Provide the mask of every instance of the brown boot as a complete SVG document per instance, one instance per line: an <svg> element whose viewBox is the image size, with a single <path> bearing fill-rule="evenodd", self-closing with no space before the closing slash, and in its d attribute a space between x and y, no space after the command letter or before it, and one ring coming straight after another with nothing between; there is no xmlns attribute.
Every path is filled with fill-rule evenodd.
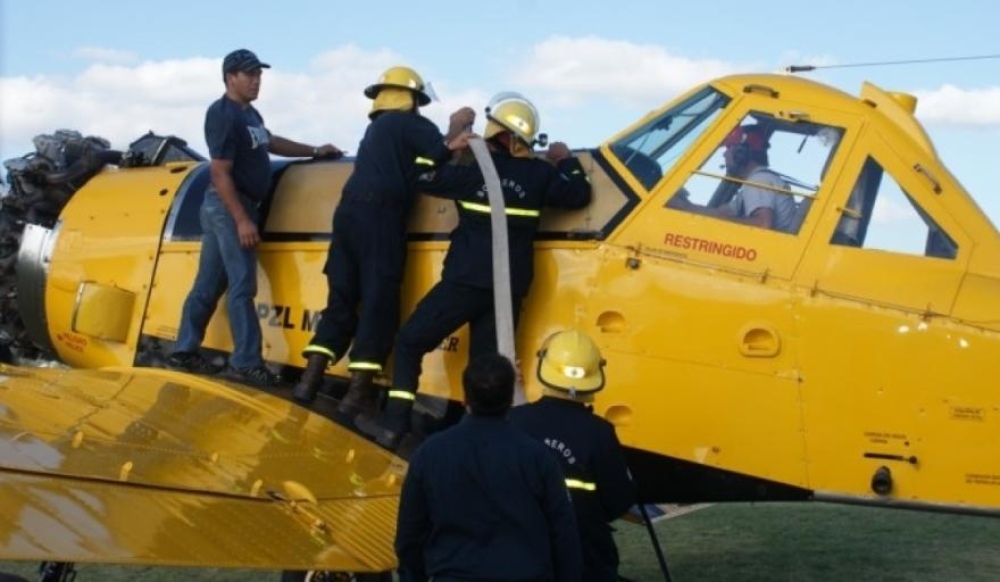
<svg viewBox="0 0 1000 582"><path fill-rule="evenodd" d="M390 397L386 406L385 412L380 416L362 414L355 417L354 423L359 431L375 440L378 444L391 451L396 451L405 435L409 432L411 423L411 413L413 406L413 400Z"/></svg>
<svg viewBox="0 0 1000 582"><path fill-rule="evenodd" d="M329 355L319 353L310 353L307 358L307 365L299 381L293 389L293 398L297 401L305 403L312 402L315 398L318 391L323 382L325 371L330 361Z"/></svg>
<svg viewBox="0 0 1000 582"><path fill-rule="evenodd" d="M345 417L352 418L361 413L369 415L378 415L378 390L373 385L374 371L366 370L353 371L347 393L343 398L338 406L337 412Z"/></svg>

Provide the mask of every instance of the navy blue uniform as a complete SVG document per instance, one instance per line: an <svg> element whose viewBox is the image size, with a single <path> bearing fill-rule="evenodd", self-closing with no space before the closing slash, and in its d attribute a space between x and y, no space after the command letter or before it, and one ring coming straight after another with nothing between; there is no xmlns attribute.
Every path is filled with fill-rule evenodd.
<svg viewBox="0 0 1000 582"><path fill-rule="evenodd" d="M618 552L612 536L610 522L620 517L635 501L635 487L627 468L621 448L613 427L609 422L593 414L585 404L551 397L543 397L535 403L512 408L509 416L511 424L546 445L553 454L560 459L572 497L584 558L584 572L580 580L587 582L617 582Z"/></svg>
<svg viewBox="0 0 1000 582"><path fill-rule="evenodd" d="M589 204L591 196L590 184L578 160L572 157L560 161L557 166L536 158L516 158L500 150L491 155L501 182L507 214L512 296L525 297L533 278L534 240L539 224L540 210L544 207L579 209ZM493 289L492 252L492 232L489 202L483 176L478 165L465 166L449 165L433 173L433 179L420 185L422 191L434 196L456 200L460 222L450 235L450 245L444 264L442 279L480 289Z"/></svg>
<svg viewBox="0 0 1000 582"><path fill-rule="evenodd" d="M353 339L349 368L353 370L380 370L392 347L394 336L399 324L399 291L406 261L406 222L415 198L417 177L429 168L425 163L442 164L449 159L450 153L438 128L429 120L417 114L399 111L382 111L375 114L360 144L353 172L344 187L341 200L334 214L332 238L324 271L328 280L329 297L315 334L305 352L326 353L335 361L342 357Z"/></svg>
<svg viewBox="0 0 1000 582"><path fill-rule="evenodd" d="M558 463L545 448L502 418L469 416L455 426L429 437L414 453L402 488L395 545L400 565L401 582L423 582L431 578L437 582L465 580L579 582L581 571L580 547L573 512Z"/></svg>
<svg viewBox="0 0 1000 582"><path fill-rule="evenodd" d="M432 195L456 200L459 222L450 235L451 244L445 258L442 280L429 291L400 330L394 352L392 389L386 413L385 427L395 432L406 432L411 400L406 397L417 392L423 356L463 324L470 323L470 357L497 351L493 288L492 232L489 204L484 179L478 165L466 166L448 165L434 173L433 179L421 185L421 190ZM558 163L558 167L537 158L515 158L504 152L493 152L492 157L501 181L507 217L511 286L515 324L521 302L528 291L533 277L534 241L542 207L583 208L590 202L591 190L589 182L578 160L570 157Z"/></svg>

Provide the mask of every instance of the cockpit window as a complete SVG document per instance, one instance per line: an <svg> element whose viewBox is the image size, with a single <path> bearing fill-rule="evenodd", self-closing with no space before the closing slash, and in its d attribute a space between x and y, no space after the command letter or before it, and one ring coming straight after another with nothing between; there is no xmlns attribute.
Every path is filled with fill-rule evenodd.
<svg viewBox="0 0 1000 582"><path fill-rule="evenodd" d="M843 129L802 120L780 119L763 113L751 112L726 134L712 154L667 203L667 207L790 234L798 233L820 191L828 167L842 138Z"/></svg>
<svg viewBox="0 0 1000 582"><path fill-rule="evenodd" d="M896 181L877 161L870 157L866 161L853 188L831 240L832 244L858 247L921 256L949 259L956 259L958 247L954 241L938 224Z"/></svg>
<svg viewBox="0 0 1000 582"><path fill-rule="evenodd" d="M656 117L629 134L612 143L610 147L612 151L647 190L651 190L689 145L699 137L729 102L728 97L709 87L680 104Z"/></svg>

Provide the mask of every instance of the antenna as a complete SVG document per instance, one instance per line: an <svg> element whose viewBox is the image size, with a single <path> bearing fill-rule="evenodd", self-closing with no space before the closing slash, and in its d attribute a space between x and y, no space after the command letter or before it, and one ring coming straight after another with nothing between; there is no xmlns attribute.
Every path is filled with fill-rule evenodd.
<svg viewBox="0 0 1000 582"><path fill-rule="evenodd" d="M1000 59L1000 54L994 54L992 55L962 56L960 57L943 57L901 60L838 64L826 65L792 65L785 67L784 71L791 74L803 72L810 72L819 69L846 68L851 68L921 64L939 62L948 62L978 60L996 59Z"/></svg>

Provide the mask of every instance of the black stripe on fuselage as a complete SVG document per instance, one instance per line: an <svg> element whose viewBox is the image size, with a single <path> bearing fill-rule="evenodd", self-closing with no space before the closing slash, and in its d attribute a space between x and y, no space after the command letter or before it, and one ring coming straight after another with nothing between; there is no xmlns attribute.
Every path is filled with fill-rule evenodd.
<svg viewBox="0 0 1000 582"><path fill-rule="evenodd" d="M208 163L195 170L182 185L175 202L165 235L167 240L176 242L201 240L199 209L209 181ZM599 150L595 149L590 152L593 158L608 175L616 186L625 196L627 201L611 219L599 229L584 231L557 231L536 233L536 240L551 241L570 241L605 240L639 203L640 198L615 172ZM261 234L264 242L287 243L314 242L330 242L331 232L265 232ZM435 242L448 240L450 231L411 233L408 237L409 242ZM272 165L272 187L280 181L282 174L291 164L304 162L274 161ZM262 222L266 224L266 218L272 198L269 197L261 209Z"/></svg>

